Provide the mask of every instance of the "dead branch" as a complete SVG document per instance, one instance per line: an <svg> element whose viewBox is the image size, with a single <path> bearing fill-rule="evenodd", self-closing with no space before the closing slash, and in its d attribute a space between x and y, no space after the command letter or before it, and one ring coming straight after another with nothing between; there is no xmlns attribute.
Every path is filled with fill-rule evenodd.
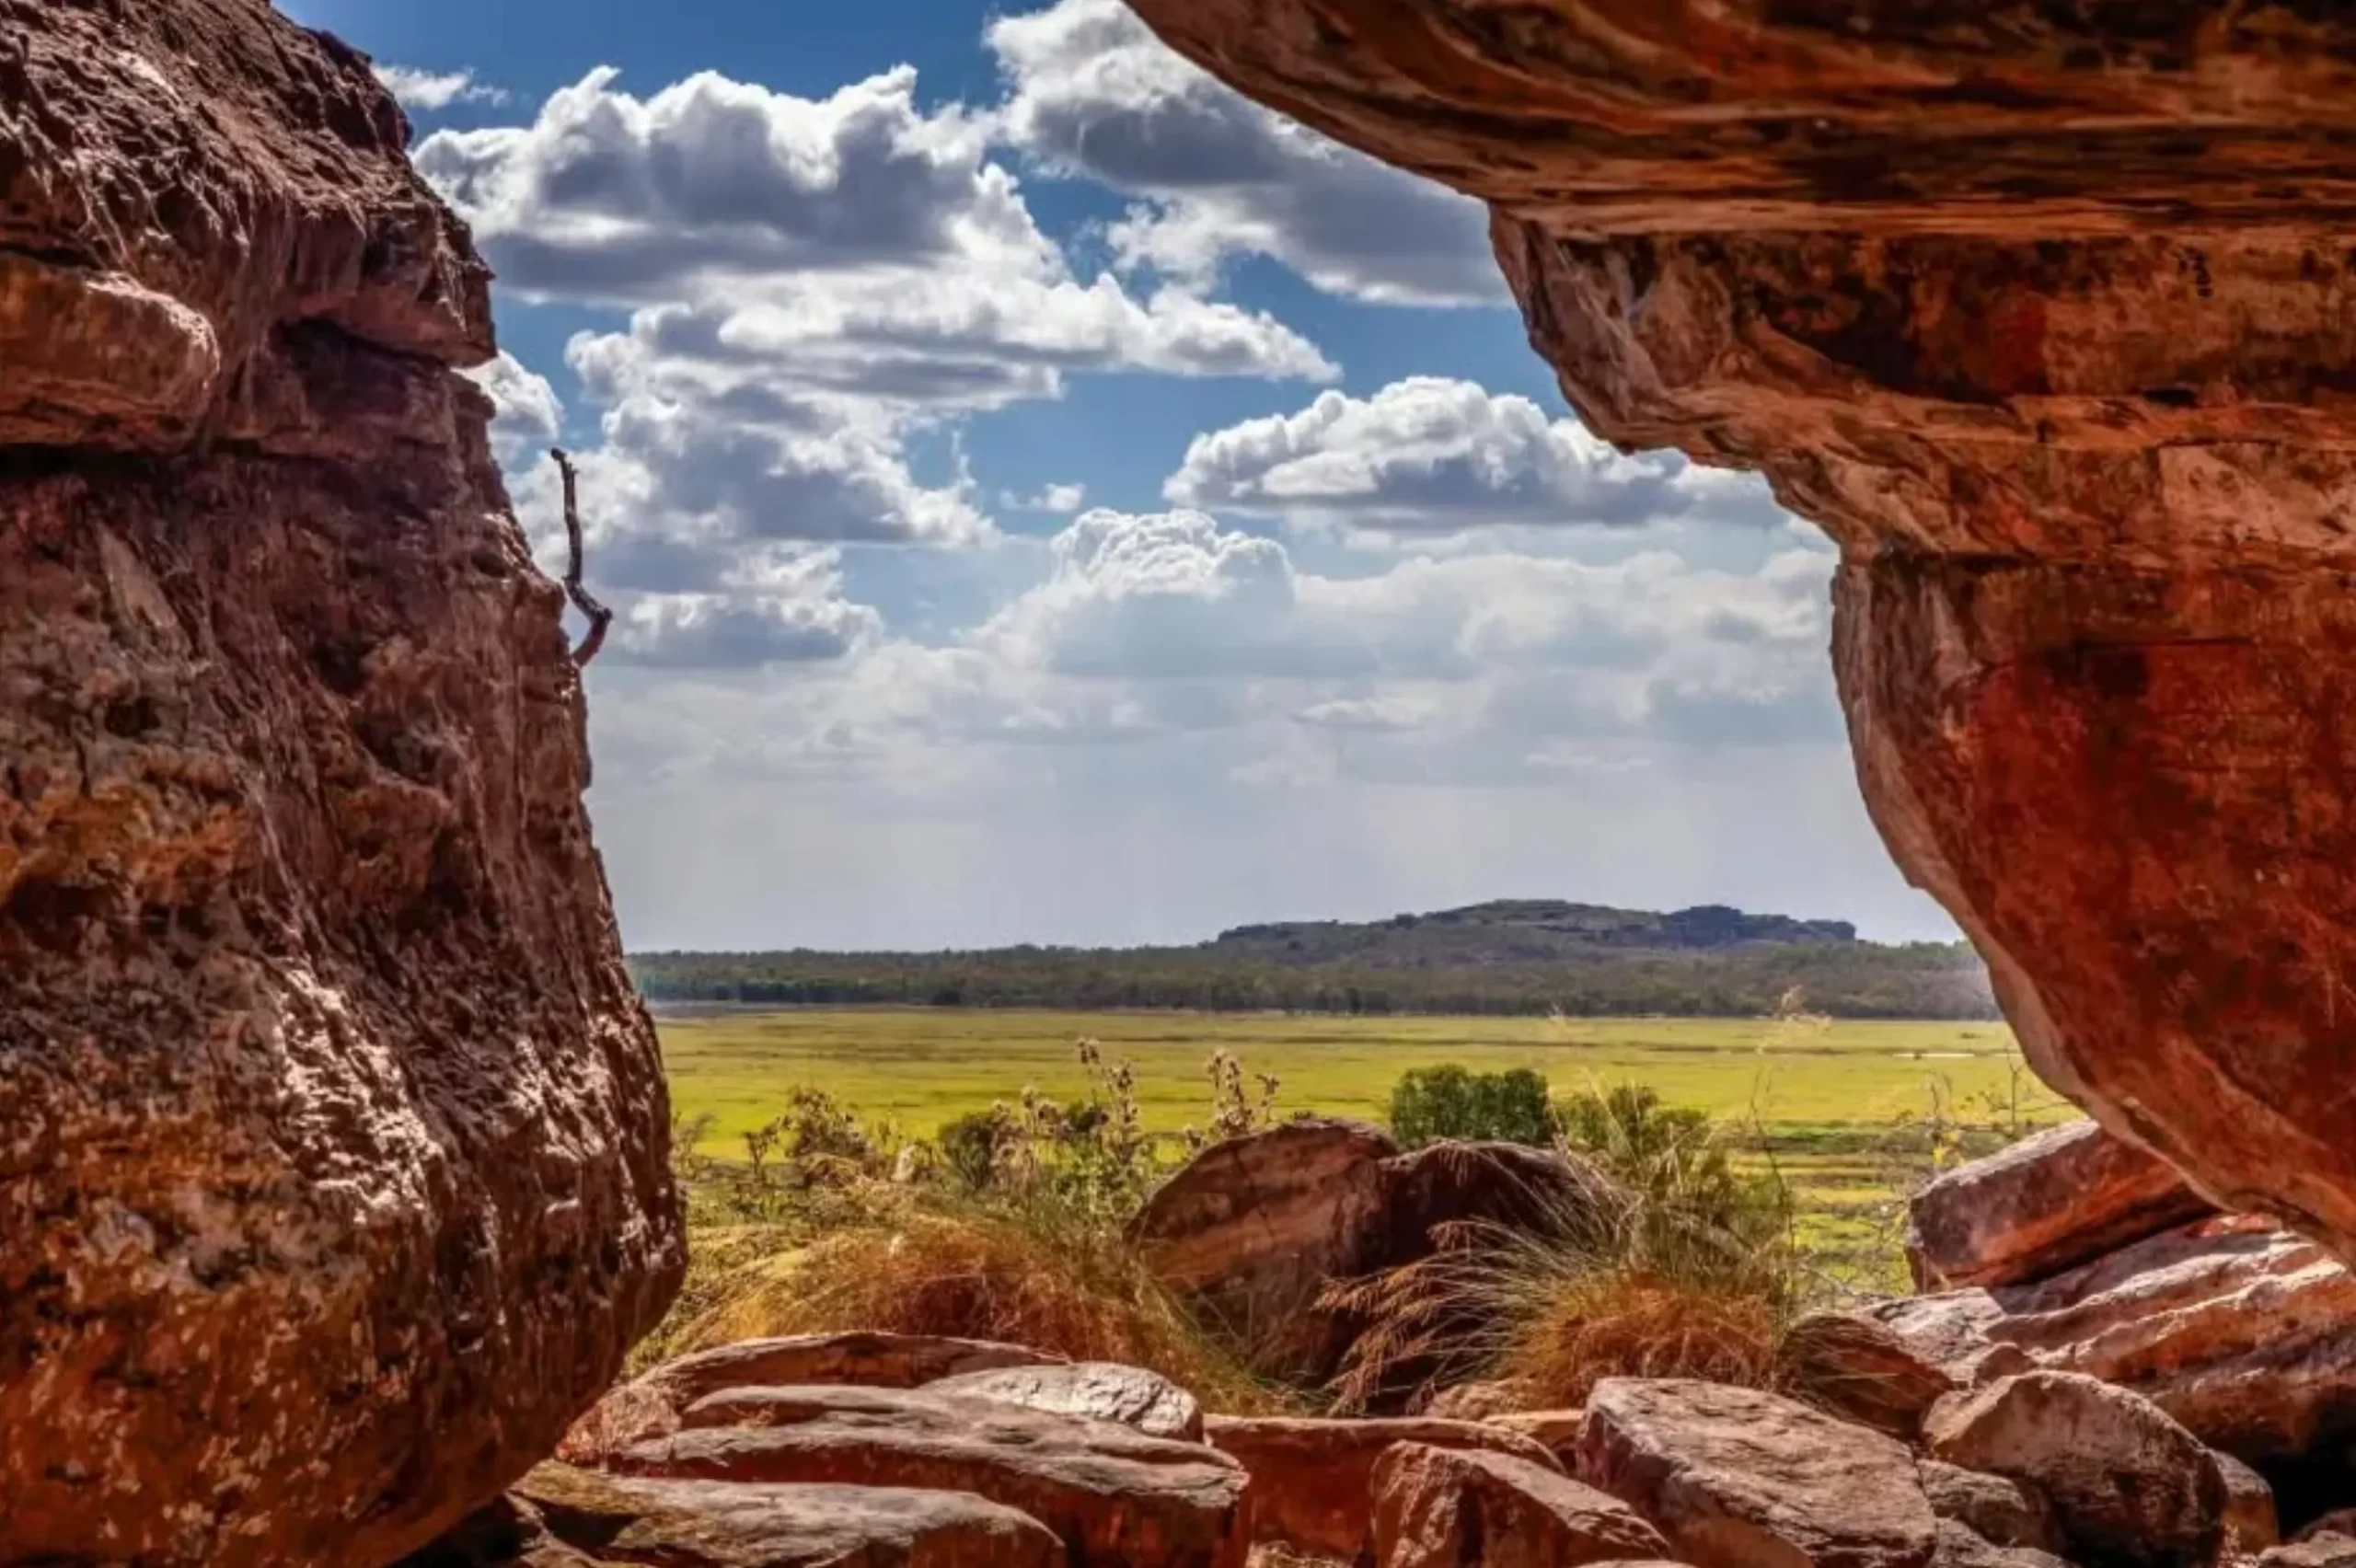
<svg viewBox="0 0 2356 1568"><path fill-rule="evenodd" d="M550 454L560 468L562 479L564 517L569 548L569 566L563 582L570 601L589 621L589 628L581 644L572 651L572 658L576 667L585 667L603 647L614 613L588 593L583 584L583 536L577 508L577 478L575 469L566 451L553 447Z"/></svg>

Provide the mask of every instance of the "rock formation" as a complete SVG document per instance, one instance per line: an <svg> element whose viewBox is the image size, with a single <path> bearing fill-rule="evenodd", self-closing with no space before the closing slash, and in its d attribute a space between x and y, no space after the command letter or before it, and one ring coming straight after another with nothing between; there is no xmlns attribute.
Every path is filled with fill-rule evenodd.
<svg viewBox="0 0 2356 1568"><path fill-rule="evenodd" d="M1130 1235L1158 1275L1243 1347L1255 1372L1310 1384L1330 1378L1367 1327L1361 1318L1323 1302L1329 1285L1377 1274L1429 1258L1453 1230L1460 1245L1478 1244L1465 1230L1495 1227L1538 1232L1574 1223L1612 1199L1609 1182L1589 1166L1554 1152L1504 1143L1439 1143L1403 1154L1381 1129L1353 1122L1311 1118L1214 1143L1160 1184L1131 1223ZM1405 1401L1430 1368L1414 1360L1392 1369L1398 1388L1383 1390L1385 1406Z"/></svg>
<svg viewBox="0 0 2356 1568"><path fill-rule="evenodd" d="M552 585L535 571L487 446L488 400L456 371L492 353L484 267L404 158L408 126L358 55L249 0L0 0L0 1560L217 1564L384 1562L422 1542L541 1458L675 1291L682 1249L665 1157L667 1109L652 1032L629 982L581 798L587 778L582 692Z"/></svg>
<svg viewBox="0 0 2356 1568"><path fill-rule="evenodd" d="M2264 1211L2356 1258L2356 1100L2338 1091L2356 1060L2356 889L2343 869L2356 845L2356 733L2339 717L2356 655L2356 257L2341 237L2356 204L2356 28L2337 9L2296 4L2108 6L1799 0L1131 0L1163 38L1231 83L1336 137L1487 201L1496 249L1531 332L1588 424L1610 439L1766 472L1781 500L1837 539L1835 663L1868 806L1902 867L1954 913L1991 963L1999 994L2038 1072L2110 1128L2165 1158L2224 1208Z"/></svg>

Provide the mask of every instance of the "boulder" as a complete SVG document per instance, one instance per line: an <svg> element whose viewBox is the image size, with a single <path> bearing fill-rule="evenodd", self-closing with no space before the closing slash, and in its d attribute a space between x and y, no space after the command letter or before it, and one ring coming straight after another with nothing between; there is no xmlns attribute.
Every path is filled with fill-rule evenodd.
<svg viewBox="0 0 2356 1568"><path fill-rule="evenodd" d="M0 1515L11 1560L212 1565L387 1562L426 1543L541 1460L676 1295L685 1259L656 1038L629 976L582 796L589 777L583 692L554 584L536 568L488 445L491 402L460 371L493 357L486 268L405 156L409 126L361 54L255 0L0 0Z"/></svg>
<svg viewBox="0 0 2356 1568"><path fill-rule="evenodd" d="M1051 1530L1016 1510L964 1493L840 1486L748 1485L704 1482L647 1481L601 1474L551 1462L526 1474L504 1504L486 1510L436 1546L409 1560L401 1568L576 1568L646 1563L653 1568L1065 1568L1067 1550Z"/></svg>
<svg viewBox="0 0 2356 1568"><path fill-rule="evenodd" d="M2035 1548L2000 1545L1990 1541L1959 1522L1941 1517L1937 1527L1937 1544L1933 1568L2072 1568L2071 1564L2050 1553Z"/></svg>
<svg viewBox="0 0 2356 1568"><path fill-rule="evenodd" d="M2142 1393L2212 1447L2259 1465L2303 1458L2356 1442L2356 1276L2320 1248L2257 1218L2219 1216L2165 1232L2034 1285L1956 1292L1883 1304L1870 1315L1955 1376L1984 1380L1994 1371L2040 1368L2084 1373Z"/></svg>
<svg viewBox="0 0 2356 1568"><path fill-rule="evenodd" d="M1384 1225L1383 1161L1399 1152L1387 1136L1369 1126L1341 1121L1299 1121L1211 1145L1158 1186L1132 1223L1130 1235L1157 1275L1189 1299L1247 1352L1255 1370L1278 1378L1317 1381L1332 1374L1349 1342L1353 1325L1316 1306L1330 1281L1362 1274Z"/></svg>
<svg viewBox="0 0 2356 1568"><path fill-rule="evenodd" d="M2187 1221L2214 1214L2214 1207L2188 1186L2175 1169L2088 1121L2050 1129L1937 1177L1910 1199L1907 1252L1918 1289L1928 1292L1968 1286L1997 1286L2042 1279Z"/></svg>
<svg viewBox="0 0 2356 1568"><path fill-rule="evenodd" d="M1126 1426L1006 1404L913 1390L817 1386L726 1389L699 1399L684 1412L681 1430L619 1449L606 1461L618 1473L654 1478L763 1483L816 1483L970 1493L1025 1513L1052 1529L1081 1562L1121 1562L1134 1568L1238 1568L1249 1549L1244 1468L1207 1446L1149 1437Z"/></svg>
<svg viewBox="0 0 2356 1568"><path fill-rule="evenodd" d="M1155 1189L1132 1224L1129 1234L1159 1277L1184 1296L1242 1346L1255 1371L1283 1380L1313 1384L1334 1375L1363 1325L1351 1316L1319 1305L1328 1286L1420 1261L1438 1251L1442 1236L1469 1225L1545 1230L1583 1216L1608 1195L1608 1184L1593 1169L1552 1151L1498 1143L1441 1143L1404 1154L1377 1128L1343 1121L1304 1119L1211 1145ZM1437 1367L1419 1362L1400 1366L1385 1399L1402 1402Z"/></svg>
<svg viewBox="0 0 2356 1568"><path fill-rule="evenodd" d="M1574 1470L1578 1478L1628 1504L1664 1532L1677 1556L1701 1568L1801 1568L1821 1563L1851 1568L1929 1568L1937 1549L1937 1524L1907 1448L1887 1436L1840 1422L1787 1398L1753 1390L1679 1379L1611 1378L1600 1382L1590 1399Z"/></svg>
<svg viewBox="0 0 2356 1568"><path fill-rule="evenodd" d="M557 1457L575 1465L594 1465L621 1447L678 1430L684 1411L700 1398L723 1389L764 1386L840 1385L907 1389L968 1373L1064 1365L1064 1358L1020 1346L951 1337L857 1331L747 1340L674 1358L610 1390L564 1435Z"/></svg>
<svg viewBox="0 0 2356 1568"><path fill-rule="evenodd" d="M1669 1550L1660 1534L1623 1505L1550 1468L1504 1454L1400 1442L1383 1452L1371 1474L1373 1553L1379 1568L1567 1568L1636 1555L1657 1557Z"/></svg>
<svg viewBox="0 0 2356 1568"><path fill-rule="evenodd" d="M1372 1549L1369 1511L1373 1471L1385 1452L1403 1442L1440 1449L1498 1453L1549 1470L1561 1469L1548 1449L1526 1437L1484 1424L1427 1418L1317 1419L1212 1417L1207 1421L1207 1436L1214 1446L1238 1461L1253 1479L1253 1534L1257 1544L1352 1562L1366 1558Z"/></svg>
<svg viewBox="0 0 2356 1568"><path fill-rule="evenodd" d="M2213 1458L2223 1480L2225 1493L2223 1522L2227 1555L2251 1557L2281 1542L2275 1496L2271 1485L2252 1468L2229 1455L2214 1454Z"/></svg>
<svg viewBox="0 0 2356 1568"><path fill-rule="evenodd" d="M1048 1412L1116 1423L1158 1437L1200 1442L1204 1433L1204 1414L1193 1395L1155 1373L1111 1363L1084 1362L967 1372L923 1384L928 1392L1009 1403Z"/></svg>
<svg viewBox="0 0 2356 1568"><path fill-rule="evenodd" d="M1150 29L1216 76L1343 142L1487 202L1491 239L1530 334L1588 430L1622 451L1672 446L1702 465L1761 469L1780 502L1821 525L1838 546L1832 659L1866 810L1910 881L1941 902L1973 942L2036 1074L2233 1212L2265 1212L2356 1261L2356 1106L2331 1090L2356 1069L2340 976L2356 967L2356 905L2343 870L2356 855L2343 695L2356 676L2356 537L2345 513L2356 475L2356 263L2338 239L2356 202L2356 101L2339 75L2356 45L2356 16L2337 6L1986 5L1983 0L1552 0L1536 7L1453 0L1134 0Z"/></svg>
<svg viewBox="0 0 2356 1568"><path fill-rule="evenodd" d="M1792 1322L1777 1347L1776 1378L1782 1390L1835 1416L1910 1441L1919 1435L1923 1413L1940 1398L1962 1386L1956 1378L1885 1324L1866 1316L1820 1311Z"/></svg>
<svg viewBox="0 0 2356 1568"><path fill-rule="evenodd" d="M2037 1487L2015 1478L1966 1470L1934 1459L1922 1459L1918 1468L1924 1493L1935 1516L1958 1523L1992 1544L2056 1551L2062 1544L2050 1505Z"/></svg>
<svg viewBox="0 0 2356 1568"><path fill-rule="evenodd" d="M1897 1333L1923 1360L1936 1366L1958 1386L1969 1388L2037 1367L2037 1359L2022 1347L2001 1336L2007 1313L1996 1297L1984 1289L1973 1288L1928 1296L1898 1298L1864 1309L1865 1315Z"/></svg>
<svg viewBox="0 0 2356 1568"><path fill-rule="evenodd" d="M1925 1424L1925 1444L1933 1456L1950 1464L2011 1477L2035 1486L2050 1503L2066 1555L2090 1568L2208 1568L2223 1545L2226 1484L2212 1456L2190 1433L2138 1395L2080 1375L2039 1371L2012 1377L1940 1402Z"/></svg>
<svg viewBox="0 0 2356 1568"><path fill-rule="evenodd" d="M2004 1315L1986 1332L2025 1350L2043 1367L2082 1373L2132 1389L2154 1401L2208 1445L2258 1464L2299 1458L2356 1440L2356 1275L2316 1245L2255 1218L2220 1218L2181 1227L2041 1283L1993 1293Z"/></svg>

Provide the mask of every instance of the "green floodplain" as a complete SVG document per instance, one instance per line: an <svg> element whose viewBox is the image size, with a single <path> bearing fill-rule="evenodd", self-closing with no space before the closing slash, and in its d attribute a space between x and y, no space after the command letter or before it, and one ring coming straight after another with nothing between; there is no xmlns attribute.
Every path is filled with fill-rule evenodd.
<svg viewBox="0 0 2356 1568"><path fill-rule="evenodd" d="M719 1159L743 1159L743 1134L771 1118L794 1086L821 1088L868 1121L928 1138L945 1122L1032 1090L1068 1100L1087 1087L1075 1043L1093 1039L1108 1061L1129 1065L1149 1129L1173 1135L1205 1122L1211 1093L1206 1066L1215 1052L1231 1053L1248 1074L1276 1077L1278 1109L1381 1121L1392 1084L1410 1068L1452 1063L1475 1071L1534 1068L1557 1096L1631 1082L1652 1088L1666 1104L1703 1110L1725 1122L1745 1164L1774 1167L1794 1188L1809 1239L1832 1253L1889 1249L1893 1199L1920 1170L1926 1128L2062 1121L2076 1114L2027 1075L2009 1028L1994 1022L1637 1018L1478 1018L1041 1011L896 1008L766 1011L695 1008L657 1012L676 1113L685 1126L706 1115L698 1151Z"/></svg>

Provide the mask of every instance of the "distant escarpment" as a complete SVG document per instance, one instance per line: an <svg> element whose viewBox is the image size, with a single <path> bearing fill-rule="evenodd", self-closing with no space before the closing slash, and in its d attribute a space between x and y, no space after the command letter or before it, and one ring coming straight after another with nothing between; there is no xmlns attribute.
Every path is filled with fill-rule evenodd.
<svg viewBox="0 0 2356 1568"><path fill-rule="evenodd" d="M1289 922L1244 925L1193 946L1088 949L1030 946L943 952L664 952L636 955L631 962L642 991L655 1002L1299 1010L1327 1013L1623 1014L1752 1017L1773 1011L1796 986L1810 1009L1844 1018L1988 1019L1995 1010L1985 971L1967 944L1861 942L1850 924L1703 906L1664 914L1547 900L1511 900L1372 922Z"/></svg>

